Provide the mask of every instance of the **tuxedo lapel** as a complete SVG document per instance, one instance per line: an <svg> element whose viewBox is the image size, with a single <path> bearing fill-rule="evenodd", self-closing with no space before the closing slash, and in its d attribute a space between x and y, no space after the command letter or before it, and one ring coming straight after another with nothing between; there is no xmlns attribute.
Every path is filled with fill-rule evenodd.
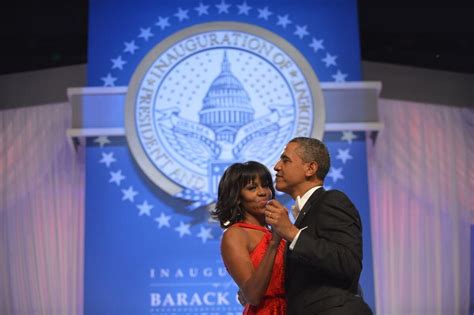
<svg viewBox="0 0 474 315"><path fill-rule="evenodd" d="M318 189L310 196L310 197L303 208L300 212L295 222L295 226L298 228L302 227L300 225L305 216L309 211L313 205L317 203L325 193L325 189L322 187Z"/></svg>

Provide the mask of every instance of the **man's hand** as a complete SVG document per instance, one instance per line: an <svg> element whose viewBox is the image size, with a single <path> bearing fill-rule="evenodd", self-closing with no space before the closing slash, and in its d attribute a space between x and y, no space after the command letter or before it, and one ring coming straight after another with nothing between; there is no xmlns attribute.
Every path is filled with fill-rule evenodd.
<svg viewBox="0 0 474 315"><path fill-rule="evenodd" d="M291 242L297 234L298 230L291 222L288 215L288 210L278 201L273 199L268 202L266 206L265 217L266 222L271 225L273 231L288 241Z"/></svg>

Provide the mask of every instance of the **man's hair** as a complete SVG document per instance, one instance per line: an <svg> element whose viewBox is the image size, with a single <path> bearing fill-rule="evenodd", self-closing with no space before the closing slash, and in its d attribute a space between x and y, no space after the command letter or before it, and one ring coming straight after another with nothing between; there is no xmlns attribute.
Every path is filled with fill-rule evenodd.
<svg viewBox="0 0 474 315"><path fill-rule="evenodd" d="M314 138L302 137L296 137L289 141L291 143L295 143L300 144L296 152L304 162L316 162L318 165L318 169L315 176L323 182L330 168L330 158L328 150L326 146L323 142L319 140Z"/></svg>

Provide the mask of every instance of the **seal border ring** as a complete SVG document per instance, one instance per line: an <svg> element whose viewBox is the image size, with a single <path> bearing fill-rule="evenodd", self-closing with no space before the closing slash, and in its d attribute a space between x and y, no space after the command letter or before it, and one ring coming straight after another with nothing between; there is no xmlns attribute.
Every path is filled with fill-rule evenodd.
<svg viewBox="0 0 474 315"><path fill-rule="evenodd" d="M244 32L257 35L276 45L292 58L298 68L302 73L306 80L310 90L313 103L313 126L310 137L321 139L324 133L325 111L325 106L322 92L319 81L312 67L300 51L293 46L290 42L273 32L256 25L238 22L210 22L206 23L198 24L183 29L169 36L153 47L141 61L135 70L130 81L127 91L125 102L125 132L128 145L135 160L140 168L153 183L170 195L174 195L182 191L183 187L172 181L168 177L155 167L142 147L135 127L136 105L135 101L139 91L139 85L142 81L143 77L156 59L156 56L165 51L175 43L186 38L200 33L213 31L232 30Z"/></svg>

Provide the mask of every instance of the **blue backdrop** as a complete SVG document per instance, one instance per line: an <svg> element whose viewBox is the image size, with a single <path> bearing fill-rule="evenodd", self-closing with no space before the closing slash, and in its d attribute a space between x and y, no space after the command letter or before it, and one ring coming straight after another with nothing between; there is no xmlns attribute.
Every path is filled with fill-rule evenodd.
<svg viewBox="0 0 474 315"><path fill-rule="evenodd" d="M125 137L88 138L86 149L86 232L85 255L85 314L241 314L242 308L236 300L236 287L223 266L219 252L221 230L216 223L210 222L208 211L204 208L188 211L189 202L170 195L149 180L135 161ZM297 48L313 67L320 81L357 81L361 79L356 1L174 1L170 2L152 1L118 1L99 0L90 2L88 80L89 86L127 86L137 66L151 49L165 38L186 27L211 21L237 21L259 26L278 34ZM351 197L361 213L364 227L364 267L361 282L366 300L374 310L373 280L365 141L365 133L343 132L330 132L323 136L332 156L332 167L325 183L327 187L341 189ZM99 115L93 112L84 114L85 124L99 120L123 122L123 109ZM279 199L290 205L290 199L280 194Z"/></svg>

